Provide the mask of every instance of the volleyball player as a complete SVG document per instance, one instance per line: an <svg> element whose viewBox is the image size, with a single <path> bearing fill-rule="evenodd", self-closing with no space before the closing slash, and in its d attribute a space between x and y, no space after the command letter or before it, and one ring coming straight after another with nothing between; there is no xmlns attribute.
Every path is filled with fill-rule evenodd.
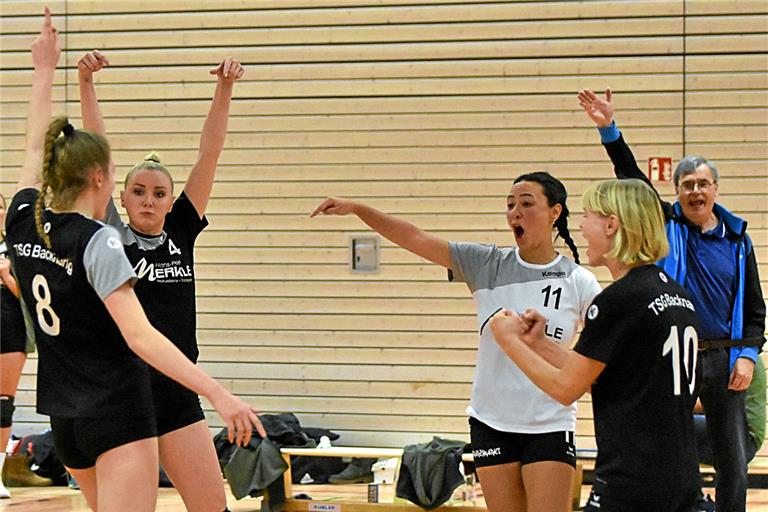
<svg viewBox="0 0 768 512"><path fill-rule="evenodd" d="M447 242L407 222L363 204L337 198L328 198L311 213L342 215L352 213L387 239L409 251L449 270L449 279L466 282L475 300L480 340L470 405L467 409L474 460L487 505L492 512L511 511L570 511L572 481L575 465L574 433L576 409L574 405L562 406L539 390L498 347L486 323L501 306L521 311L532 306L542 309L549 320L549 331L555 342L542 345L547 357L556 362L565 354L593 297L599 292L599 286L593 274L555 251L553 236L555 230L569 245L577 262L578 256L567 227L566 190L560 181L543 171L518 176L506 200L506 218L518 247L500 249L493 245Z"/></svg>
<svg viewBox="0 0 768 512"><path fill-rule="evenodd" d="M104 217L114 186L114 172L106 139L97 133L74 129L65 118L56 118L47 129L50 117L53 74L61 51L48 9L40 35L32 46L34 73L27 123L26 155L16 194L8 213L7 226L11 257L24 301L34 319L35 337L39 352L37 395L38 412L50 415L57 455L77 480L92 510L107 511L154 511L157 491L158 460L157 435L148 371L140 358L194 391L207 397L227 424L230 440L242 445L249 441L253 425L265 435L254 410L204 373L149 323L132 288L136 278L116 230L92 219ZM42 181L37 174L42 167Z"/></svg>
<svg viewBox="0 0 768 512"><path fill-rule="evenodd" d="M502 311L492 319L490 327L503 350L538 387L562 404L571 404L591 389L598 454L595 469L595 482L585 510L589 512L691 512L698 495L698 470L692 416L697 373L698 319L689 293L654 263L668 251L661 209L655 192L640 180L611 180L591 186L583 195L584 218L581 225L590 265L607 267L616 281L600 293L589 308L584 328L573 350L567 354L561 367L554 366L529 347L528 343L544 343L547 318L533 309L520 316L511 311Z"/></svg>
<svg viewBox="0 0 768 512"><path fill-rule="evenodd" d="M128 173L120 197L128 215L128 224L123 223L111 202L107 222L115 226L120 233L126 254L139 278L134 289L152 324L167 337L193 362L197 361L195 285L193 251L196 238L208 224L205 212L212 188L218 159L224 145L234 82L243 76L245 70L237 60L228 57L209 72L217 77L216 89L201 135L198 156L181 194L174 199L172 175L153 152ZM197 395L159 372L150 369L155 413L158 425L160 461L173 484L180 494L188 511L219 512L226 508L226 494L214 445ZM110 64L101 52L95 50L85 54L78 63L83 121L86 128L104 134L105 128L93 82L93 74Z"/></svg>
<svg viewBox="0 0 768 512"><path fill-rule="evenodd" d="M6 447L11 434L15 395L26 358L26 331L21 306L18 298L19 292L17 283L11 271L10 261L7 257L8 247L5 238L5 230L6 202L4 196L0 195L0 337L0 474L2 472L6 457ZM0 481L0 498L10 498L10 491Z"/></svg>

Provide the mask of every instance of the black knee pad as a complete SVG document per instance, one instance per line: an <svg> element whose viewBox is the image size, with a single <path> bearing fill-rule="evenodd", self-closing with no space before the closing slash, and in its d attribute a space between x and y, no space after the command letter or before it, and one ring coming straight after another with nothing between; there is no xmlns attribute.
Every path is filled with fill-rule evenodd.
<svg viewBox="0 0 768 512"><path fill-rule="evenodd" d="M0 428L7 428L12 426L12 421L13 415L15 408L14 403L15 397L6 395L0 395Z"/></svg>

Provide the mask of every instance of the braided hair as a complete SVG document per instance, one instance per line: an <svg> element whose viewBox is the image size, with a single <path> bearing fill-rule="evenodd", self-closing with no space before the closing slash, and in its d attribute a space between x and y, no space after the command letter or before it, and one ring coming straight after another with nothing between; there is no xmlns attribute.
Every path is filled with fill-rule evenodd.
<svg viewBox="0 0 768 512"><path fill-rule="evenodd" d="M567 192L562 182L547 172L540 171L524 174L517 177L514 182L515 184L521 182L535 182L541 185L548 202L549 208L559 203L562 208L560 215L555 221L554 226L557 230L557 236L563 239L572 252L575 261L578 265L580 262L576 245L568 229L567 217L569 216L569 211L566 204L567 196Z"/></svg>
<svg viewBox="0 0 768 512"><path fill-rule="evenodd" d="M107 141L102 135L85 130L77 130L71 125L66 117L58 117L52 121L46 134L42 167L42 182L41 189L35 204L35 219L36 231L47 247L51 249L51 241L43 223L43 211L46 206L47 198L50 194L50 207L65 210L72 206L80 194L87 186L89 176L95 166L108 171L110 160L110 149Z"/></svg>

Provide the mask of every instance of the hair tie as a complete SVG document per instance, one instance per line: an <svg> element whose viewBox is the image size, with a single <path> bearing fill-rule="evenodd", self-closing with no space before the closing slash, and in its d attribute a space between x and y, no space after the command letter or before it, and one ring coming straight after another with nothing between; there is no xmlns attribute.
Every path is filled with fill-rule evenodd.
<svg viewBox="0 0 768 512"><path fill-rule="evenodd" d="M75 130L73 126L69 123L68 123L63 127L62 131L65 136L71 136Z"/></svg>

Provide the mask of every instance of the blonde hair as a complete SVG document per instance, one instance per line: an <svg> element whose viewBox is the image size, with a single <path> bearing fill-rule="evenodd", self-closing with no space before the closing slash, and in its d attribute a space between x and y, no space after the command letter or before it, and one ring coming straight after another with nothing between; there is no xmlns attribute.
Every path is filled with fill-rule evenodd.
<svg viewBox="0 0 768 512"><path fill-rule="evenodd" d="M655 262L666 255L669 249L664 223L664 217L657 194L649 185L638 179L614 179L600 182L592 185L583 193L582 204L584 209L604 216L617 215L619 222L619 227L614 237L611 249L604 256L609 259L613 259L632 267Z"/></svg>
<svg viewBox="0 0 768 512"><path fill-rule="evenodd" d="M168 177L171 185L171 192L173 192L174 182L169 170L160 162L160 156L154 151L151 151L144 159L144 160L136 164L127 174L124 183L124 187L126 189L130 180L139 170L148 170L157 171Z"/></svg>
<svg viewBox="0 0 768 512"><path fill-rule="evenodd" d="M47 197L50 193L50 205L55 208L65 210L69 208L88 184L88 178L96 165L108 173L110 160L110 148L105 136L90 131L74 129L66 117L58 117L52 121L46 134L42 168L42 183L40 193L35 204L35 217L36 231L47 247L51 247L50 236L45 232L42 220L42 214L45 207Z"/></svg>

